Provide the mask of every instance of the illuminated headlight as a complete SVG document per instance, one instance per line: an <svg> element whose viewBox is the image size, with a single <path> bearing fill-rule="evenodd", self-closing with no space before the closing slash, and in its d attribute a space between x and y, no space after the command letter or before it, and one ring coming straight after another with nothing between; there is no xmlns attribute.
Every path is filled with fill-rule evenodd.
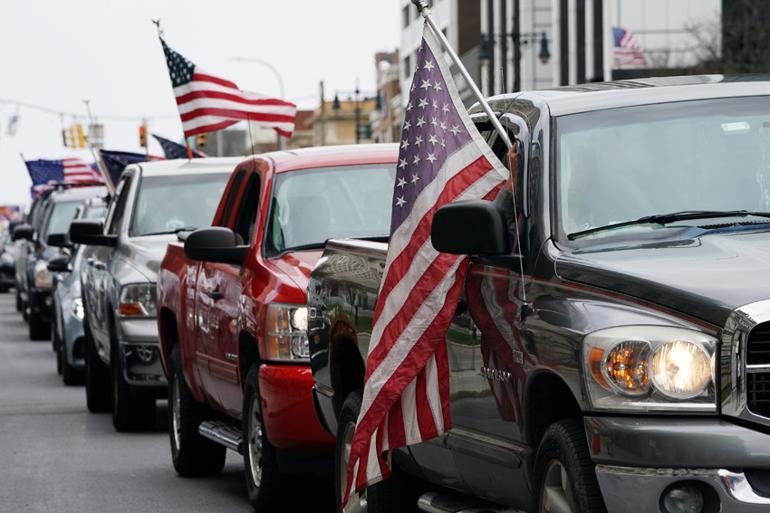
<svg viewBox="0 0 770 513"><path fill-rule="evenodd" d="M0 255L0 262L7 265L13 265L14 261L13 257L10 253L4 252Z"/></svg>
<svg viewBox="0 0 770 513"><path fill-rule="evenodd" d="M262 358L270 360L297 361L307 361L309 357L309 347L307 333L307 307L303 305L279 304L274 303L268 306L266 317L266 328L265 335L260 351Z"/></svg>
<svg viewBox="0 0 770 513"><path fill-rule="evenodd" d="M594 409L646 411L674 410L693 411L716 411L715 362L716 339L701 332L681 328L658 326L625 326L597 331L585 337L584 345L587 387Z"/></svg>
<svg viewBox="0 0 770 513"><path fill-rule="evenodd" d="M152 317L156 316L156 284L151 283L125 285L121 290L119 300L118 314L122 316L145 317Z"/></svg>
<svg viewBox="0 0 770 513"><path fill-rule="evenodd" d="M80 320L83 320L84 316L84 310L83 303L81 298L77 298L73 300L72 307L72 312L75 317Z"/></svg>
<svg viewBox="0 0 770 513"><path fill-rule="evenodd" d="M53 274L48 270L47 266L47 262L41 260L37 260L34 267L34 284L36 288L53 288Z"/></svg>

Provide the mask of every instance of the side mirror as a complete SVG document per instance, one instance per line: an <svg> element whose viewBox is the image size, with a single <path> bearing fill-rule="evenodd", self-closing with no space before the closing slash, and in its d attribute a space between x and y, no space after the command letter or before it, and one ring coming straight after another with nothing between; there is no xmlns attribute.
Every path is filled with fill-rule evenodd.
<svg viewBox="0 0 770 513"><path fill-rule="evenodd" d="M220 227L210 227L196 230L187 236L184 245L184 252L186 257L192 260L242 265L249 250L249 245L242 245L241 237L228 228Z"/></svg>
<svg viewBox="0 0 770 513"><path fill-rule="evenodd" d="M48 261L47 267L49 271L59 273L71 272L71 268L69 264L70 260L67 256L61 255L55 257Z"/></svg>
<svg viewBox="0 0 770 513"><path fill-rule="evenodd" d="M117 243L117 236L113 235L104 235L104 231L103 222L98 220L80 220L71 222L69 233L69 238L72 243L77 244L81 244L97 246L115 246Z"/></svg>
<svg viewBox="0 0 770 513"><path fill-rule="evenodd" d="M503 214L493 202L485 200L467 200L445 205L438 210L434 216L431 231L431 241L436 250L443 253L477 255L501 255L508 254L512 250L508 227Z"/></svg>
<svg viewBox="0 0 770 513"><path fill-rule="evenodd" d="M28 224L20 224L13 229L12 236L12 241L23 240L21 239L30 241L33 239L34 231L33 227Z"/></svg>
<svg viewBox="0 0 770 513"><path fill-rule="evenodd" d="M71 247L71 244L67 233L54 233L48 235L46 241L48 246L64 248Z"/></svg>

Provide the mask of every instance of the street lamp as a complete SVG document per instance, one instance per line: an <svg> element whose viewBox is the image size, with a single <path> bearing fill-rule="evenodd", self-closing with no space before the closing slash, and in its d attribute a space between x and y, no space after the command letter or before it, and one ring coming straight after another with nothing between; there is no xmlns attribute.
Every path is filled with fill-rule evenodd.
<svg viewBox="0 0 770 513"><path fill-rule="evenodd" d="M361 100L360 96L361 92L357 83L355 90L353 91L355 104L355 143L359 145L361 137L361 108L360 104ZM335 112L339 112L341 109L341 104L339 98L339 91L336 91L333 99L332 108Z"/></svg>
<svg viewBox="0 0 770 513"><path fill-rule="evenodd" d="M279 98L285 101L285 91L283 79L276 67L264 60L251 57L233 57L227 60L234 62L244 62L260 64L270 70L274 75L277 81L279 88ZM277 133L277 141L276 139L277 149L283 149L283 139L279 133Z"/></svg>

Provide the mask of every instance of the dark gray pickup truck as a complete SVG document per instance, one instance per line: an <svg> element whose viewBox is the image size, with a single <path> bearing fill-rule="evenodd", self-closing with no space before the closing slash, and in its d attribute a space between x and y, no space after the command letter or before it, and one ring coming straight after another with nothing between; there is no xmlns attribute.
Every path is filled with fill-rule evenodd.
<svg viewBox="0 0 770 513"><path fill-rule="evenodd" d="M695 513L770 512L770 78L698 76L598 84L496 97L489 101L505 127L520 141L523 152L516 192L520 199L521 250L514 256L513 223L467 223L490 209L489 201L445 205L434 218L432 239L435 249L471 255L463 296L446 339L451 375L451 430L441 438L393 452L395 478L378 484L353 499L347 510L395 513L397 500L411 500L405 507L433 513L478 510L490 507L538 512ZM373 314L388 244L369 241L330 241L308 284L309 334L317 413L323 425L337 437L337 483L340 488L360 403ZM473 108L472 118L497 154L504 152L480 109Z"/></svg>

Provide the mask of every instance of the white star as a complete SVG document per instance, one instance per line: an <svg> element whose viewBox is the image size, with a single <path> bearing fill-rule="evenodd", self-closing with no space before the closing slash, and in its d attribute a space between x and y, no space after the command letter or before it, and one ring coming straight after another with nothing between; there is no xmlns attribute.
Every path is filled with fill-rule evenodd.
<svg viewBox="0 0 770 513"><path fill-rule="evenodd" d="M434 134L431 134L429 137L428 142L434 145L438 143L438 140Z"/></svg>
<svg viewBox="0 0 770 513"><path fill-rule="evenodd" d="M419 163L421 159L420 159L419 155L415 155L413 162L413 164L417 164Z"/></svg>
<svg viewBox="0 0 770 513"><path fill-rule="evenodd" d="M438 104L436 100L434 99L433 98L432 105L434 109L438 109Z"/></svg>
<svg viewBox="0 0 770 513"><path fill-rule="evenodd" d="M403 197L398 197L396 202L396 206L401 207L406 203Z"/></svg>
<svg viewBox="0 0 770 513"><path fill-rule="evenodd" d="M424 69L431 70L435 67L431 60L428 60L425 62Z"/></svg>
<svg viewBox="0 0 770 513"><path fill-rule="evenodd" d="M411 111L413 107L413 105L411 101L410 101L407 106L406 110L409 111Z"/></svg>
<svg viewBox="0 0 770 513"><path fill-rule="evenodd" d="M410 144L408 141L408 138L406 138L402 141L401 145L401 149L407 149Z"/></svg>
<svg viewBox="0 0 770 513"><path fill-rule="evenodd" d="M424 89L428 89L432 87L430 80L423 80L421 86L420 84L420 88Z"/></svg>
<svg viewBox="0 0 770 513"><path fill-rule="evenodd" d="M447 113L450 109L448 104L444 104L442 108L442 112Z"/></svg>
<svg viewBox="0 0 770 513"><path fill-rule="evenodd" d="M455 135L456 135L461 132L458 125L453 125L451 129L449 130Z"/></svg>
<svg viewBox="0 0 770 513"><path fill-rule="evenodd" d="M401 169L405 168L407 165L407 160L405 159L400 159L400 162L398 167Z"/></svg>
<svg viewBox="0 0 770 513"><path fill-rule="evenodd" d="M420 179L418 175L416 174L415 173L412 177L411 183L414 184Z"/></svg>
<svg viewBox="0 0 770 513"><path fill-rule="evenodd" d="M403 130L409 130L411 128L411 124L409 120L406 120L403 127Z"/></svg>
<svg viewBox="0 0 770 513"><path fill-rule="evenodd" d="M446 143L444 139L441 139L440 143L443 149L444 148L446 147Z"/></svg>
<svg viewBox="0 0 770 513"><path fill-rule="evenodd" d="M443 89L440 83L441 82L436 81L433 87L435 91L440 91Z"/></svg>
<svg viewBox="0 0 770 513"><path fill-rule="evenodd" d="M402 188L407 184L405 183L407 183L405 179L399 177L397 187Z"/></svg>
<svg viewBox="0 0 770 513"><path fill-rule="evenodd" d="M418 136L415 139L415 140L414 144L419 147L421 145L423 141L422 137Z"/></svg>
<svg viewBox="0 0 770 513"><path fill-rule="evenodd" d="M431 162L431 163L437 160L435 153L428 153L427 160Z"/></svg>
<svg viewBox="0 0 770 513"><path fill-rule="evenodd" d="M445 131L447 130L447 126L445 122L443 121L441 121L439 125L442 130Z"/></svg>
<svg viewBox="0 0 770 513"><path fill-rule="evenodd" d="M417 106L424 109L429 103L426 98L423 98L419 100L419 105Z"/></svg>
<svg viewBox="0 0 770 513"><path fill-rule="evenodd" d="M418 117L416 126L419 127L417 128L424 126L426 122L424 117Z"/></svg>
<svg viewBox="0 0 770 513"><path fill-rule="evenodd" d="M434 116L431 121L431 123L434 127L438 126L438 121Z"/></svg>

